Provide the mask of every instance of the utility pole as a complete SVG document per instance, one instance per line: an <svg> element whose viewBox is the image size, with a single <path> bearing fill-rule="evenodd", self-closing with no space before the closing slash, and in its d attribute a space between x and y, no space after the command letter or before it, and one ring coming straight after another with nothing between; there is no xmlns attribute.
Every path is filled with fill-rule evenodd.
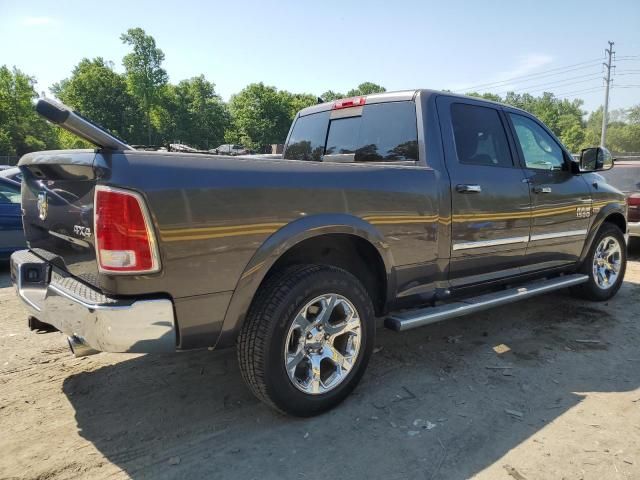
<svg viewBox="0 0 640 480"><path fill-rule="evenodd" d="M602 125L600 146L605 148L608 113L609 93L610 87L611 77L612 59L614 55L613 46L615 42L608 41L609 47L608 49L605 49L608 59L607 63L602 63L606 69L605 86L605 98L604 103Z"/></svg>

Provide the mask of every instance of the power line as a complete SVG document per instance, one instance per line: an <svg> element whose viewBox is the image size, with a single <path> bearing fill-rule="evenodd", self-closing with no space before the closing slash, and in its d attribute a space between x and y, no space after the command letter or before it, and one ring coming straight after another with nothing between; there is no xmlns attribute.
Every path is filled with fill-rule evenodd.
<svg viewBox="0 0 640 480"><path fill-rule="evenodd" d="M546 76L550 76L568 72L569 71L577 70L587 68L591 65L578 68L574 68L582 65L599 63L602 59L594 59L592 60L547 70L532 74L522 75L488 83L473 85L456 91L469 91L478 88L493 86L499 86L498 84L507 83L526 78L533 78L535 77L542 78ZM558 72L552 74L549 72ZM559 70L563 70L561 73Z"/></svg>
<svg viewBox="0 0 640 480"><path fill-rule="evenodd" d="M579 94L592 92L599 91L603 88L605 87L603 86L600 86L596 87L592 87L585 89L577 90L566 92L556 93L555 95L558 97L567 96L571 96Z"/></svg>
<svg viewBox="0 0 640 480"><path fill-rule="evenodd" d="M543 90L549 87L561 87L570 86L576 84L584 83L592 81L595 79L600 77L600 73L592 74L594 73L582 76L573 77L573 79L564 79L556 82L533 85L517 89L511 89L503 91L496 93L499 95L506 93L512 92L516 93L523 92L533 92ZM586 80L572 81L579 78L586 78Z"/></svg>
<svg viewBox="0 0 640 480"><path fill-rule="evenodd" d="M552 73L541 75L532 75L533 78L527 78L519 80L511 81L505 81L497 82L493 87L500 87L506 85L512 84L523 83L534 81L547 77L555 76L579 70L582 70L592 68L596 65L594 64L584 66L565 70L560 72ZM467 88L466 91L472 90L471 88ZM481 86L476 86L477 89Z"/></svg>

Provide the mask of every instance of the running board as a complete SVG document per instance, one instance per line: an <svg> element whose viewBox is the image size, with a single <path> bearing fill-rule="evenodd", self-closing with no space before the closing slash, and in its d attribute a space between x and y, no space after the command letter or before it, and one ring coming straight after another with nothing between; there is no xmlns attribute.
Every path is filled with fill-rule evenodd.
<svg viewBox="0 0 640 480"><path fill-rule="evenodd" d="M433 323L448 319L462 316L532 297L537 295L587 282L590 277L580 274L571 274L547 280L533 282L516 287L463 300L435 307L430 307L392 314L385 319L385 327L397 331L403 331Z"/></svg>

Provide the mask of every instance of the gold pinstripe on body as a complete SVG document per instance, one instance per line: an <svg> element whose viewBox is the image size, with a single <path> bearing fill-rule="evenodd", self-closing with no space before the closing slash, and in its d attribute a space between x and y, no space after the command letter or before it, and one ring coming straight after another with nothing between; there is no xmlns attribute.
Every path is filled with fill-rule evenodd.
<svg viewBox="0 0 640 480"><path fill-rule="evenodd" d="M432 223L437 222L443 225L473 221L505 221L529 218L537 218L560 215L573 212L579 207L585 207L584 203L565 206L531 209L513 212L504 212L492 214L482 213L474 213L455 215L451 217L441 217L437 215L372 215L360 217L366 221L374 225L415 224ZM229 226L168 229L161 230L160 234L163 241L168 242L191 240L198 240L262 234L271 234L288 224L283 222L272 222ZM591 204L592 210L599 209L610 202L595 202Z"/></svg>

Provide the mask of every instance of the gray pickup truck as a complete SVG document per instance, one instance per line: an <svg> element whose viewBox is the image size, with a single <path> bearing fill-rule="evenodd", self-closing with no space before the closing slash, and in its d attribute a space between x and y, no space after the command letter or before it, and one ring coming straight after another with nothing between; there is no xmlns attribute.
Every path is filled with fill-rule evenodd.
<svg viewBox="0 0 640 480"><path fill-rule="evenodd" d="M23 223L29 248L12 254L11 273L19 295L30 311L30 328L54 328L66 334L76 356L102 351L151 353L236 346L243 378L256 396L278 410L298 416L311 416L335 406L353 390L365 371L374 346L377 319L391 330L402 331L566 287L587 300L602 301L611 298L621 286L626 266L625 235L627 228L625 196L592 172L612 167L611 155L602 148L584 149L578 163L542 122L524 111L492 102L428 90L413 90L345 99L309 107L296 114L282 159L138 151L60 104L41 99L36 109L50 120L96 144L96 150L34 152L21 158Z"/></svg>

